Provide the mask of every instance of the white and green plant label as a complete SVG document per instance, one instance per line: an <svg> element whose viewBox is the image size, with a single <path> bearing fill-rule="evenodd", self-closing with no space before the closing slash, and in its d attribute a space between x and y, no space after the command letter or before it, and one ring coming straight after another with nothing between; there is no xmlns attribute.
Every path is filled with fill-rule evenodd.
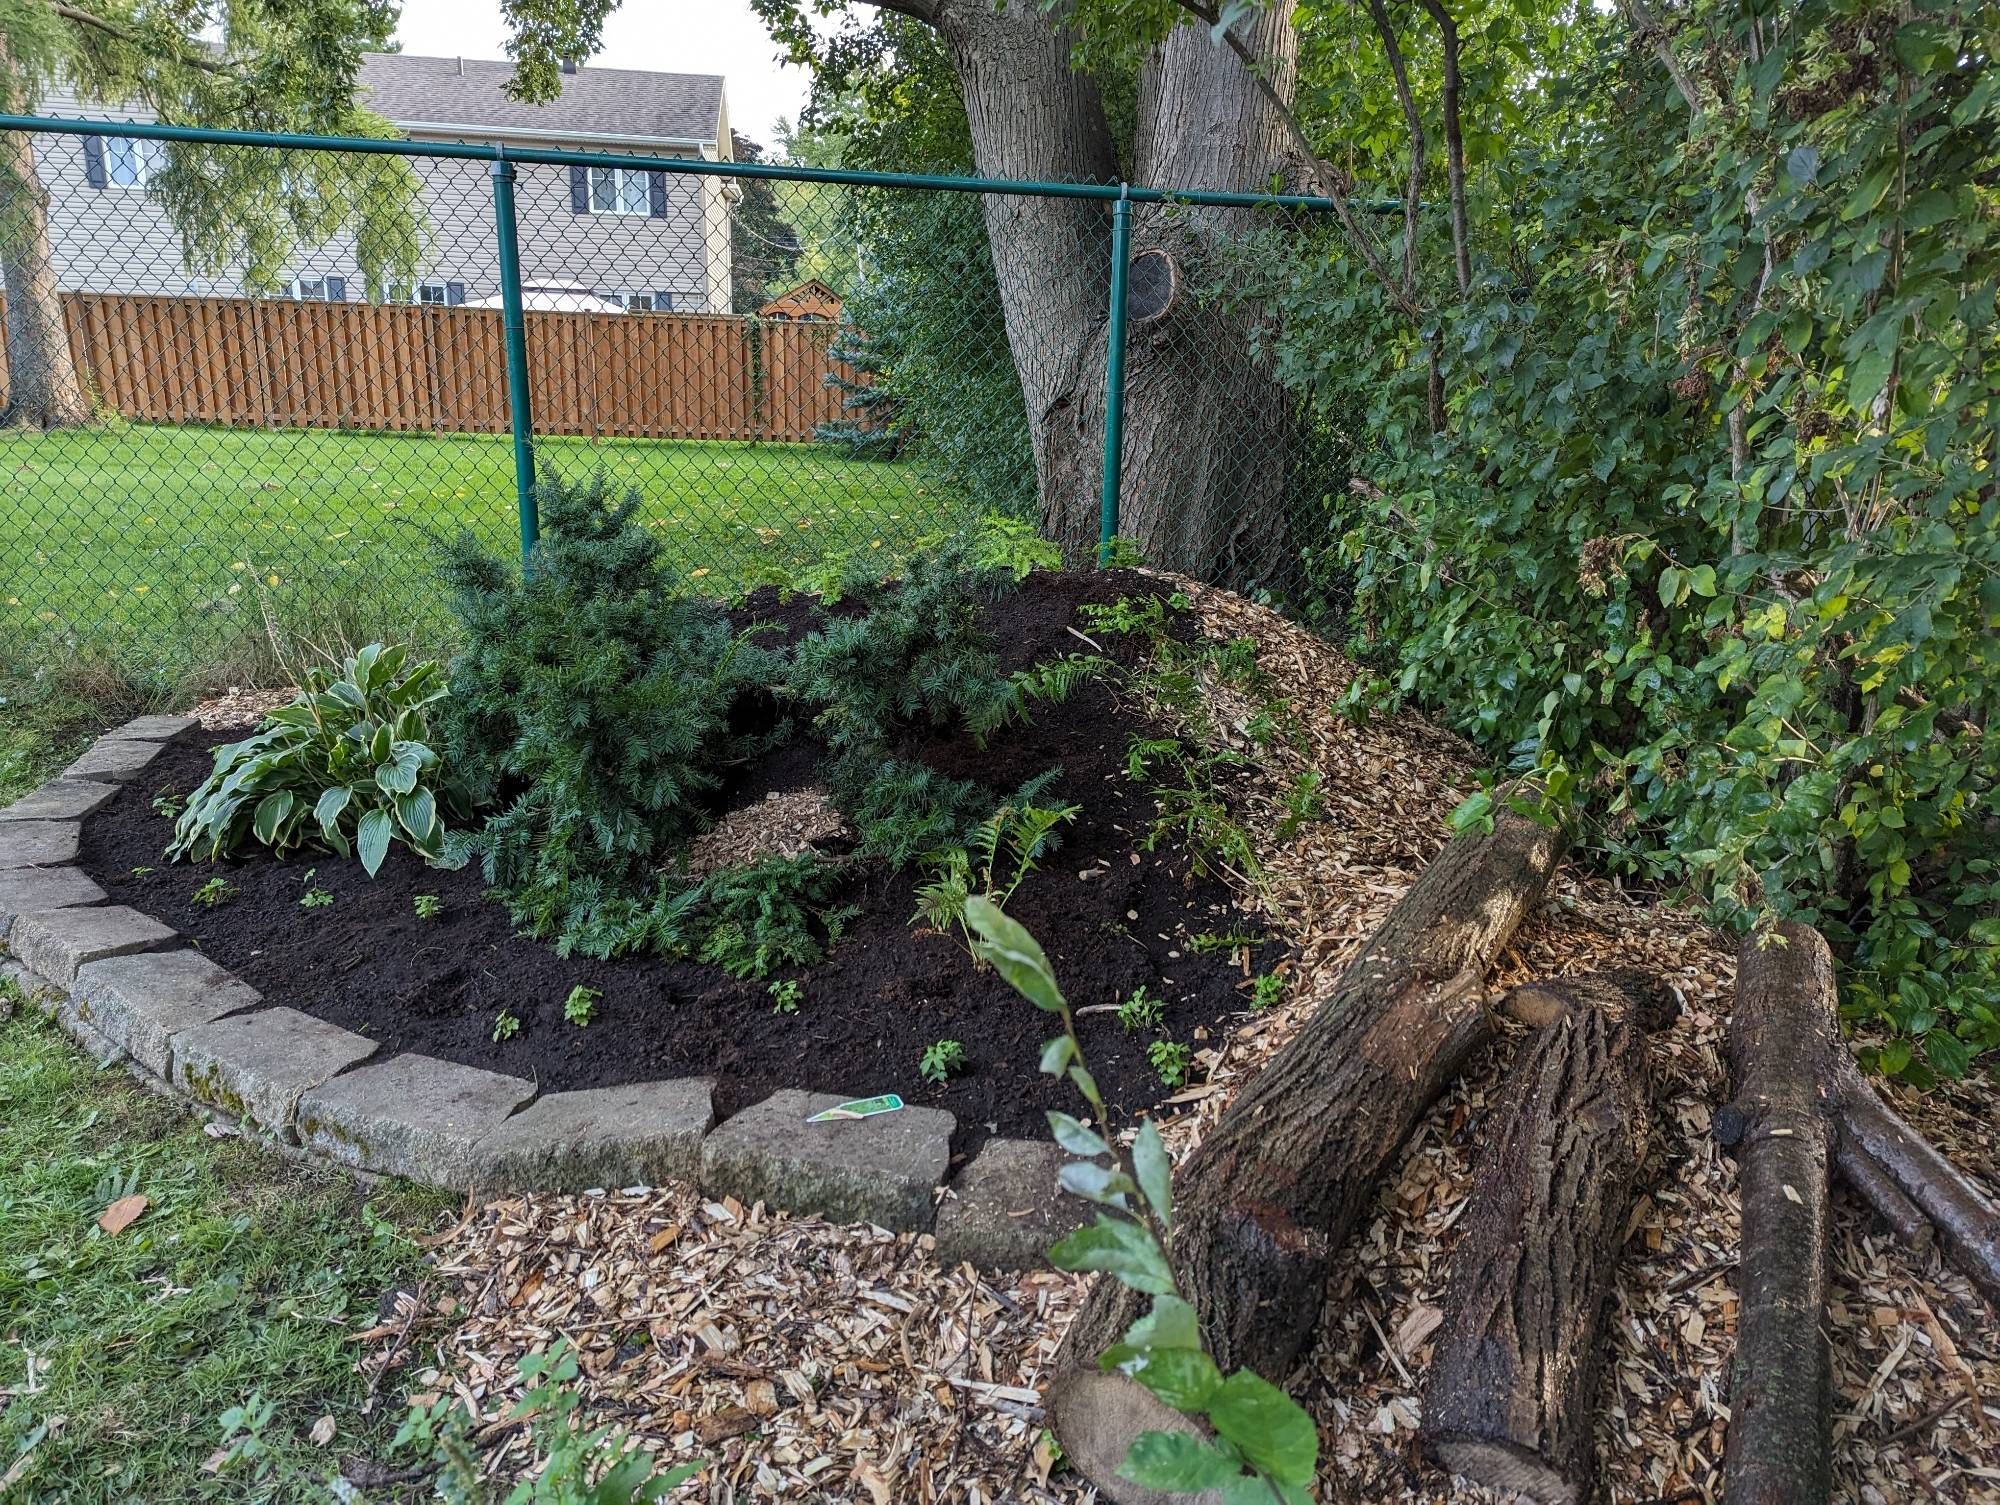
<svg viewBox="0 0 2000 1505"><path fill-rule="evenodd" d="M898 1094L889 1093L873 1097L846 1102L811 1115L806 1122L815 1123L860 1119L902 1109L905 1105Z"/></svg>

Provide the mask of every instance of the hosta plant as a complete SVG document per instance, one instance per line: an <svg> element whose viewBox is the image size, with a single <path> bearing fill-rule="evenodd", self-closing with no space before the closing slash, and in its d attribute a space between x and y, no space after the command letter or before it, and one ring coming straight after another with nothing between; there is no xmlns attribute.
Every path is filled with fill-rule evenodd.
<svg viewBox="0 0 2000 1505"><path fill-rule="evenodd" d="M407 649L373 643L344 661L339 669L311 667L295 700L270 712L254 735L216 750L213 772L188 798L167 854L171 859L225 856L253 842L282 854L314 842L359 859L371 876L379 869L392 843L400 841L430 861L439 860L446 828L442 806L457 808L455 793L430 742L428 709L447 695L443 672L434 661L407 665Z"/></svg>

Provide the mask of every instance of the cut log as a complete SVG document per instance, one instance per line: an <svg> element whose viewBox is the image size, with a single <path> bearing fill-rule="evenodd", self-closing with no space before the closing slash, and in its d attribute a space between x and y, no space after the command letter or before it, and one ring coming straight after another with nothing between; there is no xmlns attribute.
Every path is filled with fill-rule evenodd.
<svg viewBox="0 0 2000 1505"><path fill-rule="evenodd" d="M1849 1055L1842 1051L1831 1069L1833 1105L1839 1127L1841 1167L1847 1181L1907 1238L1918 1237L1905 1227L1913 1209L1929 1227L1947 1260L1966 1274L1989 1303L2000 1309L2000 1206L1945 1158L1882 1099Z"/></svg>
<svg viewBox="0 0 2000 1505"><path fill-rule="evenodd" d="M1747 937L1739 953L1736 998L1730 1038L1742 1222L1738 1280L1741 1312L1731 1373L1729 1425L1724 1464L1724 1505L1815 1505L1830 1498L1830 1359L1824 1329L1828 1172L1832 1148L1828 1090L1838 1050L1834 966L1825 940L1812 928L1789 922Z"/></svg>
<svg viewBox="0 0 2000 1505"><path fill-rule="evenodd" d="M1841 1132L1835 1138L1835 1168L1848 1185L1885 1220L1899 1239L1920 1257L1928 1254L1935 1243L1934 1230L1922 1210L1904 1194L1888 1171L1849 1134Z"/></svg>
<svg viewBox="0 0 2000 1505"><path fill-rule="evenodd" d="M1590 1496L1597 1466L1591 1437L1599 1377L1599 1333L1649 1136L1651 1114L1642 1016L1649 1014L1651 989L1624 996L1618 1014L1587 1004L1570 1007L1522 1043L1487 1122L1491 1135L1477 1162L1463 1236L1451 1260L1446 1312L1424 1390L1421 1442L1434 1463L1478 1483L1546 1505L1574 1505ZM1534 990L1539 999L1587 991L1546 984Z"/></svg>
<svg viewBox="0 0 2000 1505"><path fill-rule="evenodd" d="M1372 1212L1375 1184L1423 1113L1494 1031L1481 980L1553 875L1564 845L1563 832L1504 811L1490 833L1461 836L1427 867L1299 1032L1239 1093L1177 1178L1173 1254L1182 1290L1201 1313L1205 1338L1225 1372L1246 1366L1278 1381L1312 1338L1332 1255L1353 1226ZM1117 1398L1133 1382L1097 1371L1096 1359L1143 1309L1128 1290L1100 1279L1065 1338L1048 1394L1053 1425L1069 1460L1116 1501L1131 1488L1114 1476L1131 1443L1133 1407Z"/></svg>

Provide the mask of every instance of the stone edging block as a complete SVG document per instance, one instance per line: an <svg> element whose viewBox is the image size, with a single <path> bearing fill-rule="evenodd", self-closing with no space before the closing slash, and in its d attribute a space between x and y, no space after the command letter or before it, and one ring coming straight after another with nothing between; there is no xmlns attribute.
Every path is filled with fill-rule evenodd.
<svg viewBox="0 0 2000 1505"><path fill-rule="evenodd" d="M295 1120L301 1144L343 1164L378 1173L403 1176L458 1191L488 1184L493 1167L482 1143L536 1093L532 1082L416 1054L403 1054L351 1071L301 1095Z"/></svg>
<svg viewBox="0 0 2000 1505"><path fill-rule="evenodd" d="M166 741L199 724L194 717L153 714L137 717L103 735L100 741Z"/></svg>
<svg viewBox="0 0 2000 1505"><path fill-rule="evenodd" d="M49 782L0 811L0 822L27 820L78 820L102 807L119 792L116 784L62 777Z"/></svg>
<svg viewBox="0 0 2000 1505"><path fill-rule="evenodd" d="M166 746L160 742L124 739L113 736L100 739L62 773L64 778L121 784L131 781L157 758Z"/></svg>
<svg viewBox="0 0 2000 1505"><path fill-rule="evenodd" d="M982 1268L1012 1270L1045 1266L1047 1247L1087 1222L1088 1204L1059 1190L1056 1179L1067 1157L1052 1140L990 1138L953 1180L950 1193L938 1207L934 1237L937 1258L947 1265L969 1262Z"/></svg>
<svg viewBox="0 0 2000 1505"><path fill-rule="evenodd" d="M547 1094L504 1121L477 1148L485 1168L483 1186L493 1191L655 1185L676 1181L691 1184L699 1180L702 1141L714 1122L711 1079L689 1078Z"/></svg>
<svg viewBox="0 0 2000 1505"><path fill-rule="evenodd" d="M868 1222L892 1231L924 1232L932 1225L934 1192L947 1171L954 1116L938 1109L910 1107L864 1119L811 1124L807 1117L842 1102L842 1097L785 1089L738 1114L710 1133L702 1148L702 1187L712 1194L727 1194L795 1213L822 1215L839 1221Z"/></svg>
<svg viewBox="0 0 2000 1505"><path fill-rule="evenodd" d="M198 952L186 950L122 955L89 962L79 968L71 995L77 1013L149 1071L166 1081L172 1078L171 1041L177 1033L259 1005L262 995Z"/></svg>
<svg viewBox="0 0 2000 1505"><path fill-rule="evenodd" d="M0 822L0 870L61 866L75 861L79 853L81 828L79 822L34 819Z"/></svg>
<svg viewBox="0 0 2000 1505"><path fill-rule="evenodd" d="M134 952L160 949L178 938L176 931L157 920L125 905L66 908L26 912L18 916L9 931L8 946L26 967L64 988L73 986L79 969L90 962Z"/></svg>
<svg viewBox="0 0 2000 1505"><path fill-rule="evenodd" d="M108 895L79 869L71 867L0 869L0 941L9 938L14 920L22 913L103 903Z"/></svg>
<svg viewBox="0 0 2000 1505"><path fill-rule="evenodd" d="M374 1055L374 1042L294 1009L276 1006L186 1029L172 1036L170 1084L177 1091L231 1119L246 1119L283 1141L297 1143L295 1124L300 1096Z"/></svg>

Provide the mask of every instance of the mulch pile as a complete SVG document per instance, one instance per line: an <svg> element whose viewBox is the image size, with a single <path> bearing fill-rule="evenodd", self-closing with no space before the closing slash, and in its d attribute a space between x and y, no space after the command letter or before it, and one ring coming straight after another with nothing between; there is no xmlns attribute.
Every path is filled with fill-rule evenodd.
<svg viewBox="0 0 2000 1505"><path fill-rule="evenodd" d="M726 1117L786 1086L860 1097L888 1091L957 1116L953 1153L968 1156L991 1134L1042 1136L1047 1109L1074 1107L1068 1089L1035 1070L1046 1023L990 969L975 965L962 937L912 926L921 874L858 861L831 903L859 910L822 963L740 981L713 965L643 956L596 962L517 935L503 905L486 898L478 867L441 872L397 845L372 881L356 863L306 851L278 861L259 850L222 864L164 861L173 821L154 807L163 788L183 798L210 772L209 747L248 728L214 727L207 713L150 770L86 823L81 865L114 899L164 919L265 997L373 1038L385 1052L413 1051L534 1081L545 1091L577 1090L663 1077L714 1076L717 1114ZM1190 1046L1221 1037L1224 1020L1244 1010L1253 976L1282 954L1275 944L1215 955L1189 945L1200 933L1242 933L1246 920L1224 882L1192 877L1180 852L1140 850L1152 803L1123 773L1128 741L1158 729L1142 708L1098 682L973 746L969 738L914 734L900 755L1005 795L1052 768L1062 775L1041 800L1080 807L1009 909L1042 937L1074 997L1113 1006L1141 987L1163 1004L1163 1033ZM769 755L741 769L692 855L697 871L816 848L839 854L853 838L823 793L825 750L804 726ZM1163 590L1158 582L1126 572L1034 576L984 609L1007 671L1084 649L1071 630L1080 604ZM1148 1060L1149 1032L1125 1030L1108 1007L1081 1020L1092 1068L1109 1102L1134 1113L1172 1093ZM762 591L734 614L739 627L770 620L795 638L815 623L813 602ZM940 1085L918 1077L919 1058L938 1040L960 1041L967 1068ZM599 994L587 1028L565 1020L564 1002L579 985ZM795 980L802 994L794 1012L775 1012L770 984ZM231 886L223 903L207 905L196 896L218 873ZM436 895L443 912L427 921L412 906L417 895ZM519 1021L516 1032L494 1038L502 1011ZM311 908L299 902L314 887L332 898ZM1138 647L1112 640L1106 651L1130 659Z"/></svg>
<svg viewBox="0 0 2000 1505"><path fill-rule="evenodd" d="M504 1425L518 1358L564 1334L579 1345L593 1402L664 1455L714 1460L692 1499L1082 1501L1089 1493L1050 1465L1036 1389L1080 1286L1046 1270L998 1280L937 1266L921 1238L894 1238L661 1189L569 1197L516 1197L473 1207L437 1248L435 1276L374 1337L363 1367L393 1372L424 1396L451 1391L492 1421L490 1467L503 1476L530 1462L519 1434ZM1734 1170L1710 1137L1710 1111L1727 1092L1722 1047L1732 988L1732 947L1692 917L1593 877L1566 872L1518 938L1494 984L1616 965L1648 967L1677 991L1684 1007L1675 1027L1655 1037L1665 1143L1632 1221L1621 1269L1598 1437L1607 1500L1659 1504L1717 1498L1727 1410L1738 1220ZM1272 877L1272 920L1293 946L1285 1003L1242 1020L1203 1052L1204 1080L1178 1097L1168 1139L1184 1155L1238 1085L1286 1039L1444 839L1444 817L1469 788L1474 759L1459 740L1409 713L1353 725L1331 711L1354 671L1337 653L1274 614L1221 593L1195 589L1199 614L1216 635L1252 635L1301 716L1308 762L1325 773L1330 817L1279 845L1277 795L1301 764L1281 756L1246 802ZM1836 1193L1830 1332L1836 1368L1836 1497L1880 1504L2000 1500L2000 1325L1959 1276L1902 1248L1844 1193ZM1323 1427L1322 1501L1484 1501L1421 1462L1414 1443L1420 1388L1483 1117L1508 1053L1503 1043L1439 1103L1417 1132L1373 1219L1345 1251L1325 1306L1320 1341L1292 1385ZM1986 1086L1970 1082L1920 1098L1891 1086L1898 1108L1973 1174L2000 1182L2000 1146ZM1220 694L1221 736L1248 713Z"/></svg>

